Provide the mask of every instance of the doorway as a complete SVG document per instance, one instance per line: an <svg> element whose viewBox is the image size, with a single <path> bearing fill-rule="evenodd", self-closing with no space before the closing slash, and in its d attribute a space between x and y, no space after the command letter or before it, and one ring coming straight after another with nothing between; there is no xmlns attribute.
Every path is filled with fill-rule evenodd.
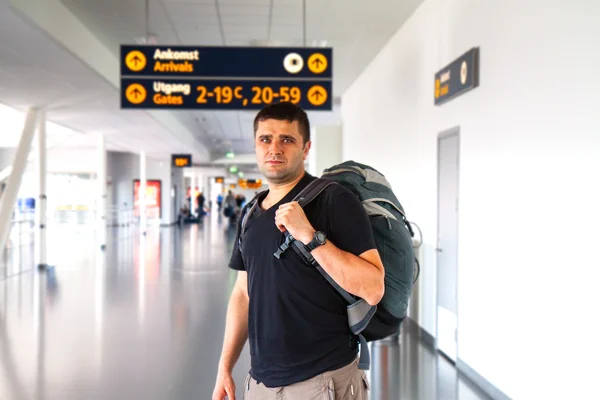
<svg viewBox="0 0 600 400"><path fill-rule="evenodd" d="M436 252L437 258L437 346L439 351L451 361L456 363L457 355L458 318L457 313L458 261L458 218L459 184L459 126L438 134L438 223Z"/></svg>

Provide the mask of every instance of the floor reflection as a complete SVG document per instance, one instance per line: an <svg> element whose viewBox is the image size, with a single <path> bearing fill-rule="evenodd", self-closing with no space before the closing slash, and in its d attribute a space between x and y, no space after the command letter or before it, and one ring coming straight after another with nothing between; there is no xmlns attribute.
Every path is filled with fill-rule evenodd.
<svg viewBox="0 0 600 400"><path fill-rule="evenodd" d="M470 382L460 376L454 366L442 356L424 343L414 325L406 323L402 327L401 334L397 337L387 339L371 344L372 364L372 369L369 373L371 388L370 400L396 400L400 399L429 400L486 400L490 398Z"/></svg>
<svg viewBox="0 0 600 400"><path fill-rule="evenodd" d="M202 224L150 229L145 236L130 229L109 231L106 252L99 251L93 230L50 231L52 248L49 252L49 261L54 267L42 274L32 267L35 249L31 245L18 249L19 254L5 252L0 276L0 399L20 400L41 399L210 399L222 344L227 303L236 275L226 267L234 243L235 227L229 227L226 218L205 218ZM416 332L404 328L399 339L372 343L371 396L372 400L423 399L482 399L487 398L459 378L453 366L422 344ZM240 397L242 382L250 366L247 347L234 371Z"/></svg>

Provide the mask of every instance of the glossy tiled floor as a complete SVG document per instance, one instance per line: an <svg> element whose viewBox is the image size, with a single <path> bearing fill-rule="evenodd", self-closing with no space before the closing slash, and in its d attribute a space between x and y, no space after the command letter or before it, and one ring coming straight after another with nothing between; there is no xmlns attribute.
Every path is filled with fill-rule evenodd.
<svg viewBox="0 0 600 400"><path fill-rule="evenodd" d="M153 229L144 237L131 230L111 230L107 252L97 251L93 230L85 228L52 227L49 233L49 262L55 268L41 274L32 268L34 246L25 241L21 247L17 244L0 259L0 400L46 399L51 400L210 399L216 374L216 365L220 354L227 302L235 277L226 267L234 233L224 221L206 219L202 225ZM404 331L399 341L372 344L373 367L370 373L371 399L486 399L475 388L459 379L453 367L422 344L414 333ZM248 351L246 347L233 375L239 388L249 366Z"/></svg>

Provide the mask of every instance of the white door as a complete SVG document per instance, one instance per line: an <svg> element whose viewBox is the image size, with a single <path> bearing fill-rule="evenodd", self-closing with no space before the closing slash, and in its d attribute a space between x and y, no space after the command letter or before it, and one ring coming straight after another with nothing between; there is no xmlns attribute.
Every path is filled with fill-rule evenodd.
<svg viewBox="0 0 600 400"><path fill-rule="evenodd" d="M438 214L437 257L437 293L438 301L437 324L437 348L451 360L456 362L457 356L457 329L458 323L457 316L458 224L458 195L459 173L459 128L454 128L440 134L438 138Z"/></svg>

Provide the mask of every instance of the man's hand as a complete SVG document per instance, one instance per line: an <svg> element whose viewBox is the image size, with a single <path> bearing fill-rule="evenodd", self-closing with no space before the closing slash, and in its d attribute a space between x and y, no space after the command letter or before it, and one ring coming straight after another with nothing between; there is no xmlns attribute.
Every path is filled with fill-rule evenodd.
<svg viewBox="0 0 600 400"><path fill-rule="evenodd" d="M229 400L236 400L235 393L236 390L234 381L231 374L231 373L225 371L219 372L216 380L216 384L212 396L212 400L224 400L226 395Z"/></svg>
<svg viewBox="0 0 600 400"><path fill-rule="evenodd" d="M316 231L307 218L302 208L298 202L289 202L281 205L276 212L275 222L278 229L282 232L288 231L294 238L306 244L308 244L313 238L314 234Z"/></svg>

